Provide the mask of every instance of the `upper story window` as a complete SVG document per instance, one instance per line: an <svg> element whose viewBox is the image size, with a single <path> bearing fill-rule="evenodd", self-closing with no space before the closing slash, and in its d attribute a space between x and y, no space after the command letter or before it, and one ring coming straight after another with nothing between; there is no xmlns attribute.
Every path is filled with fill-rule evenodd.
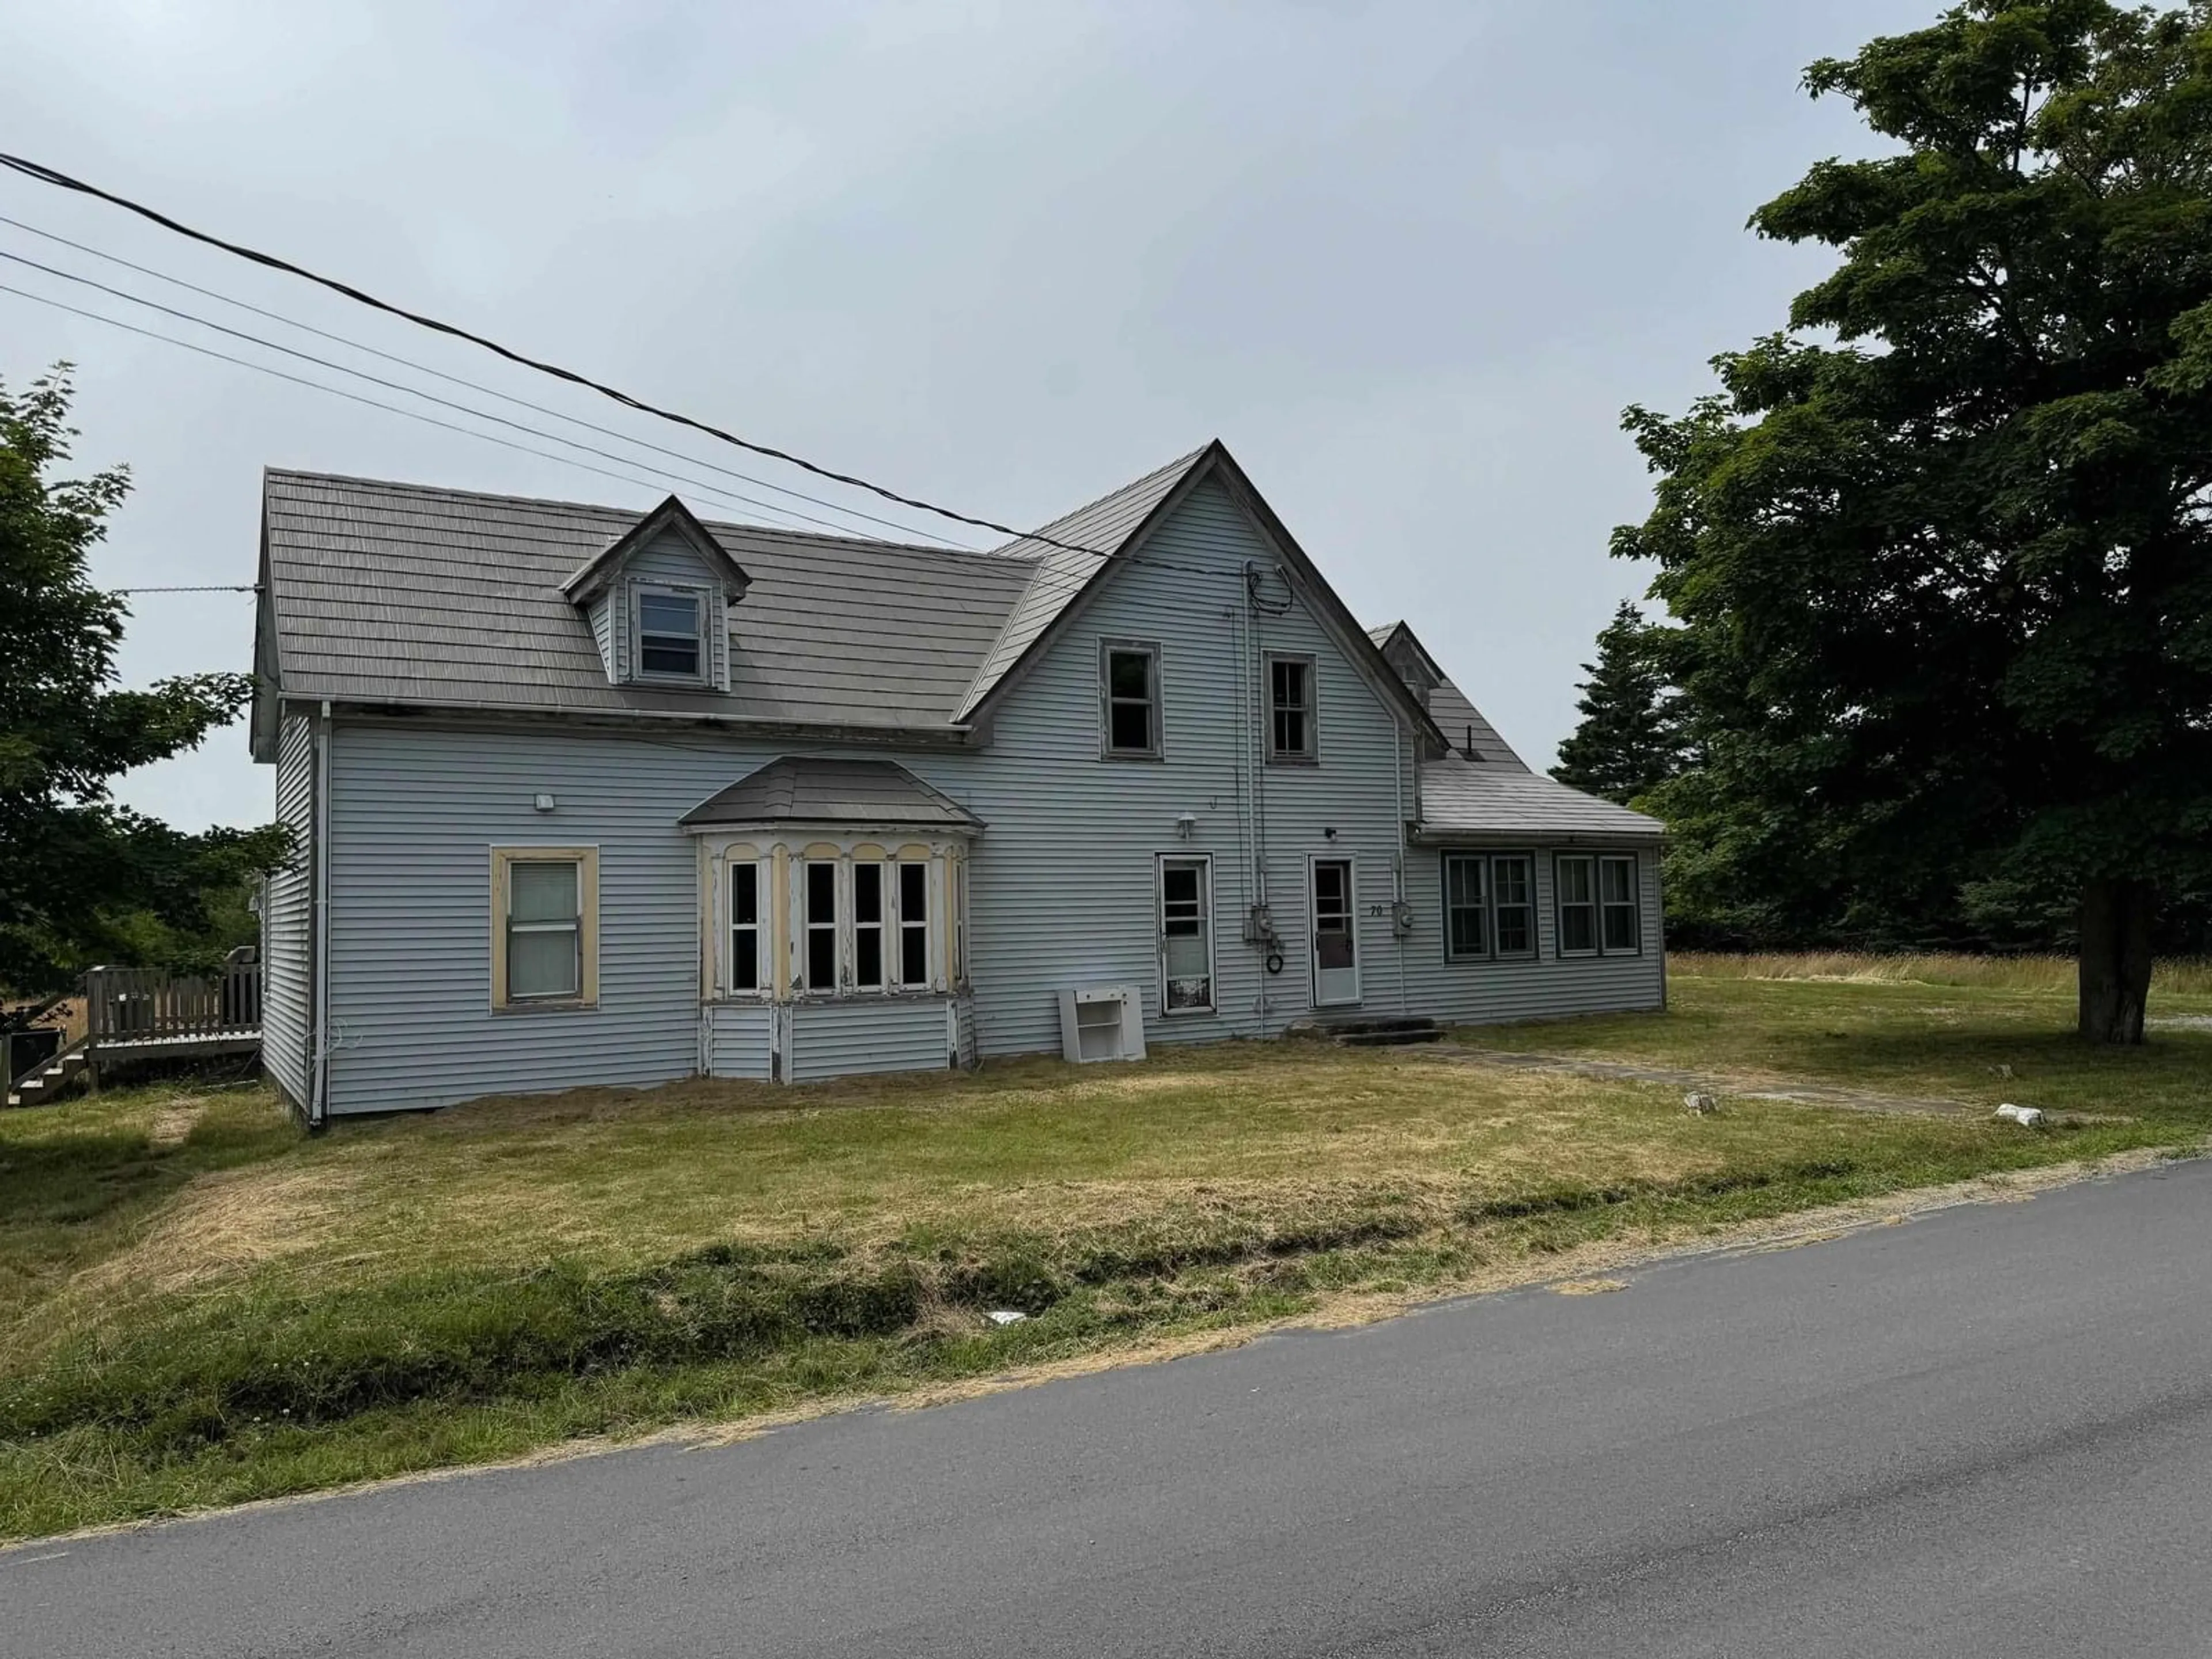
<svg viewBox="0 0 2212 1659"><path fill-rule="evenodd" d="M1311 656L1271 654L1267 660L1270 714L1268 756L1271 761L1292 763L1310 763L1317 758L1315 698L1316 664Z"/></svg>
<svg viewBox="0 0 2212 1659"><path fill-rule="evenodd" d="M1101 641L1102 752L1108 758L1152 759L1160 757L1162 729L1158 646L1146 642L1109 639Z"/></svg>
<svg viewBox="0 0 2212 1659"><path fill-rule="evenodd" d="M696 683L706 678L702 594L693 591L641 586L635 591L636 669L641 678L676 679Z"/></svg>

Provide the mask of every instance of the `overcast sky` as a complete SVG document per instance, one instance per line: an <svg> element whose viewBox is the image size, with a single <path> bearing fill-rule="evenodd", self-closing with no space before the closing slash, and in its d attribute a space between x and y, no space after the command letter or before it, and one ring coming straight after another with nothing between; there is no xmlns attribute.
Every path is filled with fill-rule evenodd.
<svg viewBox="0 0 2212 1659"><path fill-rule="evenodd" d="M0 69L0 145L763 441L991 519L1038 523L1218 435L1364 622L1407 617L1511 743L1540 766L1572 726L1575 686L1596 628L1648 574L1607 558L1607 531L1644 510L1647 479L1617 420L1631 401L1676 410L1710 385L1706 358L1773 327L1826 258L1756 240L1745 217L1820 157L1865 147L1846 109L1799 90L1805 63L1931 19L1932 0L1381 3L823 4L227 4L219 0L78 0L10 9ZM403 419L0 294L0 376L17 386L58 357L77 363L81 466L128 461L137 485L94 567L107 586L253 580L260 469L270 464L645 507L669 486L611 478ZM811 492L819 488L19 177L0 173L0 213L475 380ZM123 799L187 828L265 820L272 787L237 726L122 787ZM124 660L129 679L250 665L251 599L220 593L138 598ZM0 247L389 375L428 382L0 225ZM388 394L0 260L0 280L384 398ZM685 489L707 517L742 514Z"/></svg>

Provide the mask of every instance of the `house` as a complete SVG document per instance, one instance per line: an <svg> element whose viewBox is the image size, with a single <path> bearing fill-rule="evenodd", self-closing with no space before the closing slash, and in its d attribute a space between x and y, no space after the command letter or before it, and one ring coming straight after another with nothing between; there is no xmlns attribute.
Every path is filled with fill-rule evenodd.
<svg viewBox="0 0 2212 1659"><path fill-rule="evenodd" d="M1468 1023L1662 1006L1657 823L1533 773L1498 736L1407 624L1361 628L1224 448L1214 442L997 551L982 553L702 521L673 498L648 514L274 470L265 477L252 743L301 851L264 894L266 1068L308 1120L589 1085L643 1085L697 1074L795 1082L1061 1048L1064 990L1127 987L1146 1042L1269 1036L1313 1018L1409 1016Z"/></svg>

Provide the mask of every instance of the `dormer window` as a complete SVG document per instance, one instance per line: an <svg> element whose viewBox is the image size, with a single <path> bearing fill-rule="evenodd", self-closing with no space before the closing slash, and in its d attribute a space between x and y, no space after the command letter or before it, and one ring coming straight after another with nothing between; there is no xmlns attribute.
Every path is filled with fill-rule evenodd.
<svg viewBox="0 0 2212 1659"><path fill-rule="evenodd" d="M704 679L703 596L696 591L641 586L635 592L637 660L639 678L698 683Z"/></svg>

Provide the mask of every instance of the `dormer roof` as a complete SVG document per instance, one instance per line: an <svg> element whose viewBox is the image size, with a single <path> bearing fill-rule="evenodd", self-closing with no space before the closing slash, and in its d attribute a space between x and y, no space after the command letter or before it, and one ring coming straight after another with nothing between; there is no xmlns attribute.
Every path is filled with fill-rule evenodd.
<svg viewBox="0 0 2212 1659"><path fill-rule="evenodd" d="M720 574L732 603L750 586L751 577L678 497L672 495L611 543L565 580L561 590L572 603L584 604L611 583L629 556L665 533L673 532L691 545L710 568Z"/></svg>

